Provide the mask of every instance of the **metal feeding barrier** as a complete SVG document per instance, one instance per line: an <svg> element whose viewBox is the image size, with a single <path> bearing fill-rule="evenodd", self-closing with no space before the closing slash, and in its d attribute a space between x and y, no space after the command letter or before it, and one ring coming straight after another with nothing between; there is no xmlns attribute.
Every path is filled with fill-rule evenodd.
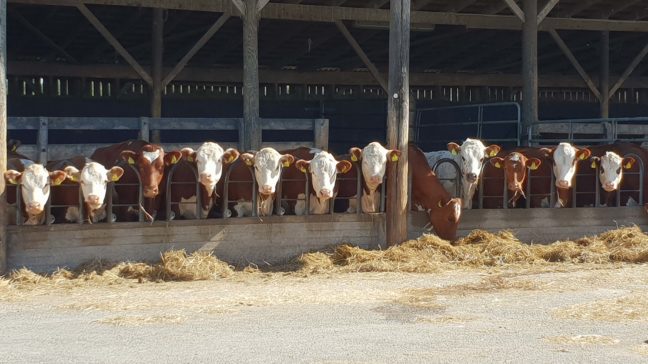
<svg viewBox="0 0 648 364"><path fill-rule="evenodd" d="M183 159L172 166L167 173L166 179L167 177L165 200L166 221L170 221L174 219L175 215L173 210L173 206L178 206L178 210L180 210L180 206L184 204L188 204L187 202L177 201L172 201L172 186L177 185L190 185L195 187L195 209L196 209L195 213L196 219L202 219L202 192L200 186L198 173L196 167L190 163L183 163ZM194 181L174 181L173 178L177 169L181 166L187 166L192 172L194 177Z"/></svg>
<svg viewBox="0 0 648 364"><path fill-rule="evenodd" d="M441 181L454 181L455 185L455 197L461 198L462 186L461 188L462 176L461 169L454 159L448 158L441 158L432 165L432 171L436 174L439 167L444 164L448 164L452 166L455 170L455 177L453 178L448 177L442 178L436 177Z"/></svg>

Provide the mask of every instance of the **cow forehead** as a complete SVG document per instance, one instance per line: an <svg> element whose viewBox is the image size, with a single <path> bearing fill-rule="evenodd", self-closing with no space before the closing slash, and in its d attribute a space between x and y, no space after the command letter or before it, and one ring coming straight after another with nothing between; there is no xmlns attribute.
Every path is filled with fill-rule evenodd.
<svg viewBox="0 0 648 364"><path fill-rule="evenodd" d="M384 157L386 160L386 155L388 150L379 143L375 142L372 142L365 147L362 152L363 159L365 158Z"/></svg>
<svg viewBox="0 0 648 364"><path fill-rule="evenodd" d="M206 142L201 145L198 149L196 154L198 160L208 160L212 159L213 160L220 159L224 153L223 148L219 145L215 143L211 142Z"/></svg>
<svg viewBox="0 0 648 364"><path fill-rule="evenodd" d="M322 151L322 152L317 153L311 162L311 171L315 172L316 171L320 171L329 174L334 174L337 172L336 168L337 162L333 156L330 153Z"/></svg>
<svg viewBox="0 0 648 364"><path fill-rule="evenodd" d="M516 153L514 152L509 155L508 159L513 162L520 162L522 159L522 155L520 153Z"/></svg>
<svg viewBox="0 0 648 364"><path fill-rule="evenodd" d="M279 152L272 148L263 148L254 155L254 161L255 165L259 165L260 167L275 168L279 162L282 156Z"/></svg>
<svg viewBox="0 0 648 364"><path fill-rule="evenodd" d="M484 145L480 140L467 138L461 146L461 150L460 152L464 157L480 159L484 156L486 147Z"/></svg>
<svg viewBox="0 0 648 364"><path fill-rule="evenodd" d="M571 163L576 156L577 149L568 143L560 143L557 147L554 152L554 159L556 162L563 161Z"/></svg>
<svg viewBox="0 0 648 364"><path fill-rule="evenodd" d="M148 160L151 164L160 157L161 153L161 149L157 149L153 151L142 151L142 157Z"/></svg>
<svg viewBox="0 0 648 364"><path fill-rule="evenodd" d="M21 179L23 185L44 187L48 183L49 179L49 174L47 170L42 165L38 164L32 164L23 170L23 175Z"/></svg>
<svg viewBox="0 0 648 364"><path fill-rule="evenodd" d="M81 172L81 179L85 181L102 181L107 180L107 172L108 172L104 166L96 162L92 162L86 164Z"/></svg>
<svg viewBox="0 0 648 364"><path fill-rule="evenodd" d="M608 166L620 166L622 163L622 158L617 154L613 152L609 151L605 153L605 155L601 157L601 162L602 166L604 164Z"/></svg>

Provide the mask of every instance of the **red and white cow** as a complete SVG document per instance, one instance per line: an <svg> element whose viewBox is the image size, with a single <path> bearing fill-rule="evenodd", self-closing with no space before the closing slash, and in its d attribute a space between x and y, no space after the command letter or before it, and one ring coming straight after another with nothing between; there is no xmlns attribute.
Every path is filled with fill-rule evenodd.
<svg viewBox="0 0 648 364"><path fill-rule="evenodd" d="M497 145L491 145L487 147L480 140L468 138L460 146L454 142L448 143L448 151L441 151L424 153L430 167L434 166L437 161L448 158L454 160L461 169L461 196L457 196L463 200L463 208L471 209L473 197L477 188L483 164L486 158L493 157L499 153L501 147ZM436 173L445 189L453 196L456 190L455 180L456 176L456 169L448 163L444 163L437 169Z"/></svg>
<svg viewBox="0 0 648 364"><path fill-rule="evenodd" d="M301 159L294 164L301 172L310 174L311 184L309 194L309 214L324 214L329 212L331 199L334 199L337 194L337 190L336 181L338 173L347 173L352 167L351 161L343 160L338 161L330 152L314 149L309 152L313 155L311 160ZM297 198L301 199L295 204L295 215L304 215L306 210L305 201L306 196L299 194Z"/></svg>
<svg viewBox="0 0 648 364"><path fill-rule="evenodd" d="M18 158L12 158L7 161L7 166L8 170L4 172L4 177L9 184L20 185L23 203L22 212L27 218L25 222L26 225L37 225L46 223L46 218L44 208L49 199L51 190L49 186L55 186L60 184L66 179L66 173L60 170L56 170L49 172L43 165L35 163L31 160ZM13 198L8 198L8 203L15 202L15 193Z"/></svg>
<svg viewBox="0 0 648 364"><path fill-rule="evenodd" d="M503 157L494 157L489 160L491 166L497 169L504 171L505 181L509 199L507 203L509 207L515 207L520 198L526 198L525 192L527 188L527 178L529 170L534 171L538 170L542 163L541 159L529 156L529 151L523 150L518 151L513 151ZM484 196L496 196L498 191L503 191L499 179L489 179L484 180ZM484 173L484 178L488 176L489 169L485 168ZM487 205L486 199L483 204L485 208L491 207ZM494 184L488 183L491 181L497 182ZM492 206L494 207L502 207L500 203L499 206Z"/></svg>
<svg viewBox="0 0 648 364"><path fill-rule="evenodd" d="M398 162L401 151L387 149L377 142L372 142L362 149L355 147L351 148L349 152L351 160L354 162L361 161L362 179L362 189L363 187L361 202L363 212L368 213L379 212L381 197L380 191L378 190L382 183L387 169L387 164L391 162ZM348 212L356 212L357 206L357 202L354 198L349 201L349 208Z"/></svg>
<svg viewBox="0 0 648 364"><path fill-rule="evenodd" d="M572 184L578 168L578 162L589 158L591 154L590 150L586 148L579 148L574 146L569 143L564 142L553 148L541 148L540 150L546 154L553 162L553 170L557 195L555 207L565 207L570 206Z"/></svg>

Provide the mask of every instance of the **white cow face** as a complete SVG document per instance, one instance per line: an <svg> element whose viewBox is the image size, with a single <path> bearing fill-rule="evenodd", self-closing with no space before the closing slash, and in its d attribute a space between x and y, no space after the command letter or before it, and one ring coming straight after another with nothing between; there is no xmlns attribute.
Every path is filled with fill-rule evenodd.
<svg viewBox="0 0 648 364"><path fill-rule="evenodd" d="M461 146L455 143L448 143L448 150L454 155L458 155L461 157L461 161L460 165L463 178L464 181L470 184L474 184L478 181L481 171L483 163L486 157L493 157L499 153L501 147L497 145L491 145L487 147L479 140L467 138Z"/></svg>
<svg viewBox="0 0 648 364"><path fill-rule="evenodd" d="M216 143L210 142L205 142L195 151L191 148L183 148L181 151L183 156L187 161L196 163L200 183L205 187L207 194L211 197L222 175L223 167L223 163L230 164L237 160L239 156L239 152L235 148L230 148L224 151L222 147Z"/></svg>
<svg viewBox="0 0 648 364"><path fill-rule="evenodd" d="M42 164L32 164L24 168L24 172L19 172L15 170L9 170L4 173L5 179L12 184L19 184L22 186L21 191L27 214L31 217L42 213L50 195L50 185L59 185L66 179L66 172L58 170L49 173Z"/></svg>
<svg viewBox="0 0 648 364"><path fill-rule="evenodd" d="M557 188L566 189L571 188L573 179L577 168L577 162L580 160L584 160L590 157L591 151L586 148L577 148L568 143L561 143L554 149L542 148L541 150L550 158L553 160L553 171L555 178L555 184Z"/></svg>
<svg viewBox="0 0 648 364"><path fill-rule="evenodd" d="M107 186L108 182L116 182L122 177L124 170L120 167L115 166L108 170L102 165L96 162L88 162L81 171L73 166L66 167L65 171L69 179L75 182L78 182L81 188L84 200L92 210L97 210L103 205L107 190Z"/></svg>
<svg viewBox="0 0 648 364"><path fill-rule="evenodd" d="M363 149L355 148L356 147L350 149L351 160L355 162L356 161L361 160L362 171L365 182L370 191L376 190L383 180L388 162L397 162L401 152L397 150L391 150L384 148L379 142L372 142Z"/></svg>
<svg viewBox="0 0 648 364"><path fill-rule="evenodd" d="M618 189L623 176L623 169L631 169L636 161L633 157L628 157L622 158L614 152L608 151L606 154L600 157L591 157L592 162L591 167L594 168L599 167L599 180L602 187L606 192L611 192Z"/></svg>
<svg viewBox="0 0 648 364"><path fill-rule="evenodd" d="M243 153L240 158L249 166L253 166L256 180L258 185L258 190L262 198L266 198L275 193L277 184L280 178L281 173L281 168L289 167L294 161L294 157L289 154L281 154L272 148L264 148L254 154L248 153Z"/></svg>
<svg viewBox="0 0 648 364"><path fill-rule="evenodd" d="M351 162L344 160L338 161L329 153L325 151L317 151L312 161L298 160L295 165L304 173L310 172L311 176L312 185L317 197L321 202L334 197L334 190L337 173L347 173L352 167Z"/></svg>

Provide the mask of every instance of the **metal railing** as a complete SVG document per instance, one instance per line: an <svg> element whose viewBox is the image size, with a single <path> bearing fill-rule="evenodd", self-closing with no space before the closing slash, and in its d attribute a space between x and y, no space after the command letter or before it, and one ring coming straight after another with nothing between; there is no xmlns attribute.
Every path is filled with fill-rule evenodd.
<svg viewBox="0 0 648 364"><path fill-rule="evenodd" d="M544 120L532 123L528 132L528 139L529 145L534 146L553 144L564 142L590 144L610 144L616 141L637 142L648 142L648 117L634 117L629 118L587 119L578 119Z"/></svg>
<svg viewBox="0 0 648 364"><path fill-rule="evenodd" d="M434 163L432 167L432 171L436 174L439 167L444 164L448 164L452 166L455 170L455 177L453 178L446 177L442 178L437 175L437 179L441 181L454 181L455 185L455 197L462 198L462 176L461 169L454 159L448 158L441 158Z"/></svg>

